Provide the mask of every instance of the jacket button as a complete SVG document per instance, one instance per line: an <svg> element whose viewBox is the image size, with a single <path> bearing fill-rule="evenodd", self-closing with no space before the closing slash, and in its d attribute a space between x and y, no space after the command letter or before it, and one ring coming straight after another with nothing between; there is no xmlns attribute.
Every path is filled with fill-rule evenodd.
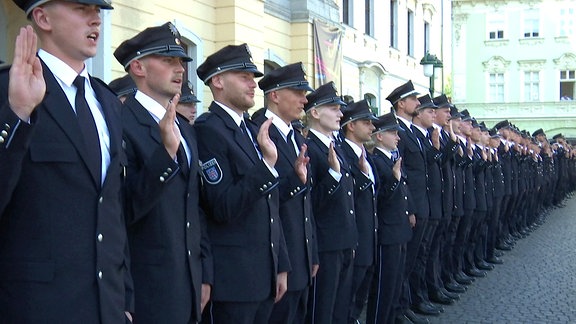
<svg viewBox="0 0 576 324"><path fill-rule="evenodd" d="M190 222L187 222L186 225L187 228L190 228Z"/></svg>
<svg viewBox="0 0 576 324"><path fill-rule="evenodd" d="M160 182L165 182L165 177L161 176L159 178Z"/></svg>
<svg viewBox="0 0 576 324"><path fill-rule="evenodd" d="M102 234L98 234L97 239L100 243L101 242L103 241L103 235Z"/></svg>
<svg viewBox="0 0 576 324"><path fill-rule="evenodd" d="M103 272L102 271L98 271L98 278L101 279L103 278Z"/></svg>
<svg viewBox="0 0 576 324"><path fill-rule="evenodd" d="M98 201L100 205L101 203L102 205L103 199L103 197L100 197Z"/></svg>

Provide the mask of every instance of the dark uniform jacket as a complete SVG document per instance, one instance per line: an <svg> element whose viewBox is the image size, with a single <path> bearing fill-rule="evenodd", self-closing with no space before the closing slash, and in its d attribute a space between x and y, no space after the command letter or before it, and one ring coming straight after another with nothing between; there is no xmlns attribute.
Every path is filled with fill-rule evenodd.
<svg viewBox="0 0 576 324"><path fill-rule="evenodd" d="M290 271L290 266L279 214L278 181L259 157L256 150L232 118L222 107L213 102L210 107L210 111L200 116L194 124L198 140L198 152L202 164L203 184L203 194L205 195L208 230L211 243L214 263L214 285L212 289L212 300L226 302L258 302L276 296L276 281L278 273ZM257 129L255 125L245 119L248 128L256 140Z"/></svg>
<svg viewBox="0 0 576 324"><path fill-rule="evenodd" d="M443 217L451 217L454 211L455 201L455 185L456 187L455 178L455 156L457 153L458 147L458 142L452 141L449 134L442 130L440 130L440 141L441 147L440 151L442 152L441 162L442 186L443 190L442 201Z"/></svg>
<svg viewBox="0 0 576 324"><path fill-rule="evenodd" d="M191 161L188 172L183 172L175 161L171 158L163 145L158 124L147 110L132 96L124 103L122 114L126 152L128 158L127 181L127 218L132 265L132 272L135 285L135 321L142 323L157 323L161 322L180 323L200 320L201 284L205 283L212 284L212 261L206 229L205 217L199 206L200 178L196 140L193 130L184 119L179 119L180 130L191 153Z"/></svg>
<svg viewBox="0 0 576 324"><path fill-rule="evenodd" d="M0 198L0 321L6 323L125 323L124 311L132 309L132 292L125 225L122 209L122 184L126 159L121 147L122 135L119 119L120 103L112 92L99 80L91 77L90 82L101 105L110 135L110 162L104 183L91 173L86 163L85 146L76 116L64 92L47 66L42 63L47 89L45 97L32 115L29 124L19 120L8 106L8 70L0 72L0 126L2 133L0 144L0 181L2 188Z"/></svg>
<svg viewBox="0 0 576 324"><path fill-rule="evenodd" d="M279 174L279 187L280 215L292 271L288 275L288 291L294 291L301 290L312 284L312 266L319 263L311 200L311 175L309 170L307 183L303 184L294 169L294 164L297 158L296 151L291 143L287 143L277 127L272 125L269 129L269 134L278 151L278 158L275 167ZM306 141L301 134L296 131L293 136L299 148ZM264 110L254 121L259 125L267 120Z"/></svg>
<svg viewBox="0 0 576 324"><path fill-rule="evenodd" d="M412 230L409 222L410 206L411 201L405 177L401 177L401 180L397 180L394 176L392 170L395 163L382 152L376 148L372 157L373 162L378 175L377 208L378 222L378 243L384 245L400 244L407 243L412 237Z"/></svg>
<svg viewBox="0 0 576 324"><path fill-rule="evenodd" d="M405 130L397 132L400 139L398 145L398 149L402 158L402 164L406 172L407 176L406 180L415 206L415 214L417 218L429 218L430 212L430 206L427 185L428 170L427 169L425 152L421 148L418 139L410 127L407 126L403 121L399 119L399 125Z"/></svg>
<svg viewBox="0 0 576 324"><path fill-rule="evenodd" d="M354 206L354 185L350 166L345 160L339 144L335 144L335 149L339 156L341 177L340 181L336 181L329 172L328 156L329 148L310 130L307 141L308 151L312 173L313 186L312 191L312 201L313 211L316 222L316 229L319 252L332 251L347 249L356 249L358 238L356 226Z"/></svg>
<svg viewBox="0 0 576 324"><path fill-rule="evenodd" d="M341 145L346 160L351 167L352 173L354 180L354 206L358 236L358 246L356 250L354 261L355 265L368 266L374 264L376 253L378 219L376 212L376 195L375 190L376 184L366 175L360 170L358 157L348 142L344 140ZM377 173L375 167L371 160L370 156L366 156L367 160L371 167L376 181Z"/></svg>
<svg viewBox="0 0 576 324"><path fill-rule="evenodd" d="M425 151L427 175L426 182L426 188L428 192L430 210L430 214L429 218L432 219L439 220L443 214L442 197L443 193L442 184L441 163L442 153L432 145L430 138L425 136L420 130L416 129L415 128L414 133L419 139L423 149Z"/></svg>

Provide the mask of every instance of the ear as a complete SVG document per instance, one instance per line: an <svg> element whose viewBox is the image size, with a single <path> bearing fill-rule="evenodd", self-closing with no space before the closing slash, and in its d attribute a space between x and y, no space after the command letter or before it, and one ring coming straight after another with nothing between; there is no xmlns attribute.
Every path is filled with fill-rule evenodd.
<svg viewBox="0 0 576 324"><path fill-rule="evenodd" d="M270 91L272 92L268 93L268 99L273 102L273 103L278 104L280 100L279 97L279 96L277 91Z"/></svg>
<svg viewBox="0 0 576 324"><path fill-rule="evenodd" d="M45 31L49 31L52 29L51 24L51 22L48 10L42 6L41 6L34 8L30 14L30 20L33 21L36 26L41 30Z"/></svg>
<svg viewBox="0 0 576 324"><path fill-rule="evenodd" d="M129 70L134 76L139 77L145 77L146 75L146 67L143 61L142 61L138 59L131 61L129 65Z"/></svg>
<svg viewBox="0 0 576 324"><path fill-rule="evenodd" d="M309 114L313 119L318 120L320 119L320 114L318 108L312 108L309 110Z"/></svg>
<svg viewBox="0 0 576 324"><path fill-rule="evenodd" d="M217 89L223 89L224 87L223 82L224 84L224 79L222 74L218 74L214 76L213 76L210 81L213 87Z"/></svg>

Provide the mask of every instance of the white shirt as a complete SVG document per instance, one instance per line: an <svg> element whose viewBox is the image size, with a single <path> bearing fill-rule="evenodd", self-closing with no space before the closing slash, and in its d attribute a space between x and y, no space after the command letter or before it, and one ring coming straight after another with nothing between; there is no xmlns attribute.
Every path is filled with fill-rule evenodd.
<svg viewBox="0 0 576 324"><path fill-rule="evenodd" d="M346 138L345 140L352 149L358 158L360 159L363 152L363 148L359 146L355 143ZM371 166L366 159L366 162L368 170L368 174L364 174L374 183L375 183L375 178Z"/></svg>
<svg viewBox="0 0 576 324"><path fill-rule="evenodd" d="M308 130L318 137L323 144L327 146L326 147L330 148L330 144L333 143L333 138L331 138L314 129L312 129ZM339 172L337 172L331 168L330 167L329 172L329 173L335 180L339 182L341 180L342 174Z"/></svg>
<svg viewBox="0 0 576 324"><path fill-rule="evenodd" d="M94 90L91 85L89 76L85 67L79 74L85 78L85 97L95 122L99 138L101 153L101 183L103 183L110 163L110 137L109 132L102 110L102 108L96 97ZM41 49L40 49L37 54L47 66L55 77L65 94L75 113L75 99L77 88L72 84L78 75L77 72L64 62L55 56Z"/></svg>
<svg viewBox="0 0 576 324"><path fill-rule="evenodd" d="M383 153L391 160L392 160L392 153L386 149L380 147L376 147L376 149L377 149Z"/></svg>
<svg viewBox="0 0 576 324"><path fill-rule="evenodd" d="M166 112L166 108L159 103L155 100L144 93L138 90L135 95L135 99L146 109L157 123L163 118ZM180 137L181 142L186 154L188 162L188 165L190 165L191 153L187 143L183 136ZM176 127L178 127L178 119L175 119Z"/></svg>
<svg viewBox="0 0 576 324"><path fill-rule="evenodd" d="M279 131L283 137L286 142L288 142L288 135L291 130L293 134L295 133L294 132L292 125L288 125L279 117L273 112L266 108L265 117L270 118L272 118L272 123ZM295 135L294 135L293 135L293 139L289 140L294 148L298 156L299 153L299 148L298 148L296 143L295 142Z"/></svg>
<svg viewBox="0 0 576 324"><path fill-rule="evenodd" d="M230 108L221 103L217 101L213 101L217 104L231 117L239 128L240 128L240 123L244 121L244 116L239 114ZM268 168L271 173L277 178L279 177L277 170L273 167L269 165L268 164L265 159L263 159L260 152L255 148L254 148L264 163ZM248 130L248 134L254 143L254 138L252 138L252 134ZM246 128L248 129L247 125Z"/></svg>

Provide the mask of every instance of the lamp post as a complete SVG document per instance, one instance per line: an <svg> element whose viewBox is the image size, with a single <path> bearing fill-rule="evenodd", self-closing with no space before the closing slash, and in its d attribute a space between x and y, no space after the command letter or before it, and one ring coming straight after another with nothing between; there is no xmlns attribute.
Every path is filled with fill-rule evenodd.
<svg viewBox="0 0 576 324"><path fill-rule="evenodd" d="M430 84L429 91L431 97L434 97L434 91L435 69L438 68L443 68L443 62L434 55L426 52L425 56L421 59L420 63L423 67L423 71L425 76L430 78Z"/></svg>

